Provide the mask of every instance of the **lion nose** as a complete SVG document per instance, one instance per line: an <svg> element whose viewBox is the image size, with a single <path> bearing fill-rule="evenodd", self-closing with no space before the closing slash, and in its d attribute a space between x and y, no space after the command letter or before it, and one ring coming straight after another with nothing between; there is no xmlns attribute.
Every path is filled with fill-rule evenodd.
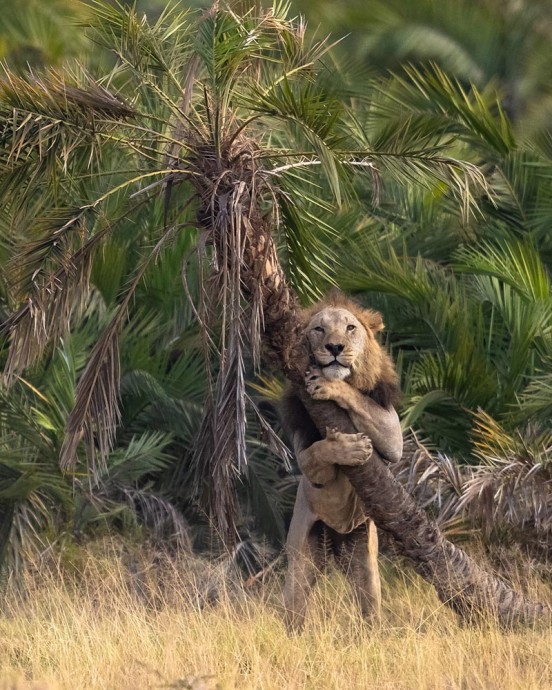
<svg viewBox="0 0 552 690"><path fill-rule="evenodd" d="M336 357L343 351L344 347L344 345L340 344L335 344L329 343L325 345L325 347L330 353Z"/></svg>

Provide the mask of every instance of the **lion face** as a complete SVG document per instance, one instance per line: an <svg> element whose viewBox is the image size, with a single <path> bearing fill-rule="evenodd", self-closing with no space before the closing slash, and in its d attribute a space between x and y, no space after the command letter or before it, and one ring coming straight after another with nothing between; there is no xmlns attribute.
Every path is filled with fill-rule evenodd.
<svg viewBox="0 0 552 690"><path fill-rule="evenodd" d="M330 379L348 379L359 365L366 352L370 339L374 337L365 327L356 316L346 309L338 307L327 307L313 315L307 326L306 333L310 346L311 352L324 377Z"/></svg>
<svg viewBox="0 0 552 690"><path fill-rule="evenodd" d="M364 307L340 292L333 291L322 300L305 309L301 313L304 336L307 342L310 356L325 378L346 380L347 383L364 393L369 394L382 407L395 406L400 402L400 390L398 377L391 359L378 341L376 336L384 327L381 313ZM305 368L312 366L313 362L304 361Z"/></svg>

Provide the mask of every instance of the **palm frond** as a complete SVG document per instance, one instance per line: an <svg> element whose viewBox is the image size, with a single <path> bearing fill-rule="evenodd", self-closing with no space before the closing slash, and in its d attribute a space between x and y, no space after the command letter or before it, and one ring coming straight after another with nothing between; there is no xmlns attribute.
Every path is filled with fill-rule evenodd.
<svg viewBox="0 0 552 690"><path fill-rule="evenodd" d="M71 317L75 309L83 305L89 292L90 278L94 253L103 240L126 218L127 212L92 233L87 231L87 219L96 205L102 201L102 196L92 204L76 210L66 209L51 212L51 217L44 217L39 227L42 237L25 245L9 267L14 299L18 301L24 300L24 305L8 317L2 326L2 332L10 335L10 349L4 371L4 380L8 383L42 355L49 342L57 343L69 328Z"/></svg>
<svg viewBox="0 0 552 690"><path fill-rule="evenodd" d="M458 260L457 269L482 274L494 276L503 281L529 301L550 300L551 291L549 275L536 248L527 242L522 242L513 238L509 242L499 246L489 243L481 243L476 249L467 247L462 248L457 254Z"/></svg>
<svg viewBox="0 0 552 690"><path fill-rule="evenodd" d="M166 450L172 439L171 434L156 431L152 432L146 432L139 436L133 436L124 449L118 449L109 454L109 471L104 480L116 482L123 484L132 485L143 477L153 476L168 466L172 458Z"/></svg>
<svg viewBox="0 0 552 690"><path fill-rule="evenodd" d="M548 371L536 373L531 379L528 384L519 397L519 408L513 412L512 416L516 422L520 424L529 419L534 420L535 424L540 425L546 425L552 415L552 376Z"/></svg>
<svg viewBox="0 0 552 690"><path fill-rule="evenodd" d="M552 445L552 436L548 430L527 427L523 433L509 434L495 419L480 411L475 420L474 436L476 452L482 463L475 471L473 477L466 485L461 502L461 507L479 511L487 529L491 529L493 524L502 522L521 529L528 525L541 532L549 532L552 525L551 517L551 493L550 452Z"/></svg>
<svg viewBox="0 0 552 690"><path fill-rule="evenodd" d="M343 110L343 104L330 93L309 80L302 82L290 81L286 78L281 80L267 91L261 87L253 88L249 97L244 100L249 110L275 118L281 118L289 127L291 134L297 136L298 150L304 150L304 143L314 152L327 178L329 185L338 205L341 203L343 185L346 180L340 154L335 151L339 142L344 138L337 125Z"/></svg>
<svg viewBox="0 0 552 690"><path fill-rule="evenodd" d="M120 123L135 117L137 113L119 96L114 94L87 75L82 75L83 86L70 83L65 76L54 72L38 77L22 77L5 70L0 80L0 110L3 122L0 155L1 170L8 170L27 157L32 151L40 158L50 158L58 156L64 165L68 164L74 149L84 142L90 143L103 132L107 133Z"/></svg>
<svg viewBox="0 0 552 690"><path fill-rule="evenodd" d="M409 112L431 113L441 116L441 134L453 133L486 152L501 156L508 154L515 145L514 135L510 124L500 105L492 86L481 94L473 84L468 92L459 82L450 77L436 65L430 68L405 67L405 77L395 75L383 95L382 103L377 105L389 114L398 114L397 109L408 107Z"/></svg>
<svg viewBox="0 0 552 690"><path fill-rule="evenodd" d="M126 501L129 507L136 515L141 523L146 525L153 531L153 536L164 543L173 543L179 551L192 551L192 545L189 526L178 509L165 497L150 490L122 486L118 487L120 496Z"/></svg>
<svg viewBox="0 0 552 690"><path fill-rule="evenodd" d="M60 466L65 470L71 470L75 466L78 444L84 439L93 473L98 476L105 468L105 462L114 439L117 425L120 415L118 403L120 372L119 345L119 333L127 314L128 307L148 266L157 256L176 228L171 226L163 234L161 238L136 272L116 313L111 322L97 342L79 382L75 397L75 405L67 420L66 435L60 456Z"/></svg>
<svg viewBox="0 0 552 690"><path fill-rule="evenodd" d="M66 265L53 274L40 281L27 298L25 305L7 319L3 325L3 331L9 333L10 341L10 349L4 371L4 379L9 384L20 373L42 355L49 342L57 342L69 328L70 321L75 305L82 304L88 291L92 252L100 237L96 236L93 241L88 242L83 248L66 260Z"/></svg>
<svg viewBox="0 0 552 690"><path fill-rule="evenodd" d="M94 9L92 16L84 26L96 42L115 52L124 63L129 65L141 75L146 71L150 73L169 73L174 80L179 76L175 68L175 60L182 66L188 57L191 45L190 10L182 10L178 2L167 3L153 24L144 20L144 15L140 13L136 7L125 7L121 2L109 3L100 0L91 0L91 5Z"/></svg>

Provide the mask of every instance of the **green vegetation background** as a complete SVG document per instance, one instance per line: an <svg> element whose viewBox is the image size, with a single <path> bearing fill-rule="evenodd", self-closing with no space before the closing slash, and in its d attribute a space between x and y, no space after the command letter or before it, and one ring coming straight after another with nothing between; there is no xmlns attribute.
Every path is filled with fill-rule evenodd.
<svg viewBox="0 0 552 690"><path fill-rule="evenodd" d="M433 460L410 451L397 471L450 532L464 536L482 529L487 538L528 543L547 553L551 527L552 298L550 271L552 256L552 7L536 0L364 1L304 0L293 3L289 14L305 13L309 36L343 38L324 59L343 86L343 96L369 146L389 155L372 179L356 181L346 204L321 203L328 182L314 176L302 185L301 203L284 208L280 252L295 290L306 302L335 284L385 313L386 341L400 369L405 396L401 419L434 453ZM198 236L189 228L147 269L138 287L121 335L121 418L106 465L89 474L82 448L74 477L59 470L67 419L75 400L78 382L98 338L121 303L125 289L165 218L162 197L141 212L135 211L95 255L92 267L92 292L68 333L0 395L0 537L5 563L16 567L31 550L107 530L140 531L201 549L213 547L209 497L193 446L202 422L207 386L199 327L182 285L182 264L188 260L188 289L197 297L197 270L191 260ZM0 13L0 55L14 75L39 77L45 69L100 73L113 67L114 55L91 40L82 27L91 11L84 2L65 0L19 0ZM3 320L25 301L34 274L24 261L29 246L50 242L55 228L63 225L65 211L41 196L26 165L14 170L8 134L13 98L4 80L0 96L0 189L3 211L0 217L0 312ZM240 559L254 571L264 540L277 549L283 542L296 482L281 457L272 453L256 417L248 424L248 462L235 486L240 502ZM485 177L485 189L463 188L461 202L443 179L424 180L424 148L476 165ZM250 392L277 429L274 403L282 383L268 376L250 381ZM71 180L72 194L83 203L105 191L105 178L82 175ZM126 197L121 191L102 206L106 218L123 213ZM165 7L154 0L137 4L153 24ZM24 265L27 284L14 283L15 268ZM182 225L193 223L193 210L182 214ZM323 193L305 193L305 185L317 186ZM109 173L114 184L116 163Z"/></svg>

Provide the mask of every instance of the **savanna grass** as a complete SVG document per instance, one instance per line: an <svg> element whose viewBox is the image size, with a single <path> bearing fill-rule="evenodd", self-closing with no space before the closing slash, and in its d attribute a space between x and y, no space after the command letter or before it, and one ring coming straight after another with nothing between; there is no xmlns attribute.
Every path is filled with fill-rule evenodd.
<svg viewBox="0 0 552 690"><path fill-rule="evenodd" d="M253 589L243 587L229 572L225 561L210 563L191 557L176 559L151 551L130 553L114 542L103 542L72 557L39 564L25 575L23 584L8 586L0 622L0 690L129 689L171 687L197 690L264 689L430 689L541 690L552 687L552 631L525 629L503 634L492 622L476 626L460 626L453 613L439 602L429 587L415 576L388 564L384 568L384 619L380 630L369 629L356 614L343 580L335 574L322 579L315 593L306 629L300 636L287 637L280 615L281 574Z"/></svg>

